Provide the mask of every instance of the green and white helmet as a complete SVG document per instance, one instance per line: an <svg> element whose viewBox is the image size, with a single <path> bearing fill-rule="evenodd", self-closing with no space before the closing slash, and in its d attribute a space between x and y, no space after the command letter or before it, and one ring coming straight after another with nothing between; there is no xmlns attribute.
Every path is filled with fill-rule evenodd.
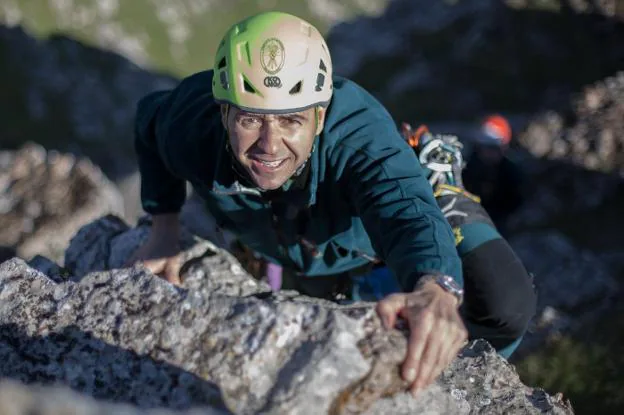
<svg viewBox="0 0 624 415"><path fill-rule="evenodd" d="M309 23L298 17L283 12L264 12L248 18L234 25L228 30L220 43L215 57L212 90L216 102L231 104L242 109L260 113L280 113L297 112L317 105L327 106L331 99L333 90L332 79L332 65L329 51L325 41L319 31Z"/></svg>

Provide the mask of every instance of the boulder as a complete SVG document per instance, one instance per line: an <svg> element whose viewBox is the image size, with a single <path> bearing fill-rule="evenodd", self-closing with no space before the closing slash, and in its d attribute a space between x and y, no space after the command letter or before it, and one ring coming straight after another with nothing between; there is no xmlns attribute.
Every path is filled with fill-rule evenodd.
<svg viewBox="0 0 624 415"><path fill-rule="evenodd" d="M519 142L536 157L566 161L589 170L615 174L624 177L624 72L618 72L615 76L609 77L584 88L582 92L576 94L568 110L558 112L550 111L537 115L519 137Z"/></svg>
<svg viewBox="0 0 624 415"><path fill-rule="evenodd" d="M535 231L513 236L508 241L533 276L533 280L538 296L537 312L526 335L514 356L516 361L544 344L546 340L564 333L573 333L594 322L607 310L615 304L619 290L619 283L616 275L601 257L586 249L576 246L569 238L554 230L546 230L539 232Z"/></svg>
<svg viewBox="0 0 624 415"><path fill-rule="evenodd" d="M115 186L101 173L100 169L87 159L52 151L46 151L41 145L27 144L17 151L0 151L0 246L10 247L16 255L29 260L39 254L61 263L70 239L81 227L105 214L123 215L124 209L123 198Z"/></svg>
<svg viewBox="0 0 624 415"><path fill-rule="evenodd" d="M567 106L571 95L587 85L612 75L621 68L624 61L624 23L614 9L619 8L616 1L597 2L584 0L566 1L479 0L463 1L397 0L390 3L380 16L364 17L336 24L329 33L328 40L336 71L359 82L383 102L396 120L443 121L464 119L471 121L487 112L530 114L542 109L560 109Z"/></svg>
<svg viewBox="0 0 624 415"><path fill-rule="evenodd" d="M313 414L399 414L420 413L435 414L488 412L495 413L532 413L571 414L573 409L560 395L550 396L542 390L523 385L513 367L503 359L483 340L470 343L432 386L415 398L405 392L406 384L399 376L399 366L406 352L406 330L402 328L384 331L371 303L359 303L343 306L290 293L275 294L234 266L233 258L207 241L184 242L186 259L182 287L174 287L141 267L117 268L144 236L148 223L128 230L118 218L105 217L83 228L72 241L66 256L67 279L59 283L16 258L0 264L0 360L0 375L27 383L56 383L99 399L135 405L139 408L164 408L182 410L201 408L238 414L274 413Z"/></svg>

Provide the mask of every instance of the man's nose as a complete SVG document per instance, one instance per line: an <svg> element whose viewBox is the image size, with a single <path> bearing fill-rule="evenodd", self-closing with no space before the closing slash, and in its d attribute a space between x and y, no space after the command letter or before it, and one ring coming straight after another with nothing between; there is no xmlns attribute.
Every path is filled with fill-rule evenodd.
<svg viewBox="0 0 624 415"><path fill-rule="evenodd" d="M269 122L264 125L261 130L259 139L257 143L258 148L262 150L265 154L272 155L278 155L281 142L281 135L279 129L274 126Z"/></svg>

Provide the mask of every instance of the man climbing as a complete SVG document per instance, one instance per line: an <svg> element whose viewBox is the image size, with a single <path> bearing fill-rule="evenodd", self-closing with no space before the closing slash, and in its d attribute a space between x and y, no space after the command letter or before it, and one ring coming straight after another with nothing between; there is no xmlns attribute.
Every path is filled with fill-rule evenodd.
<svg viewBox="0 0 624 415"><path fill-rule="evenodd" d="M402 134L415 151L433 189L438 204L452 228L458 252L462 260L464 280L465 300L460 310L471 337L486 337L502 356L509 357L518 346L526 330L530 318L535 314L536 296L530 275L511 247L501 235L477 196L466 191L463 186L462 172L464 165L462 154L462 144L455 135L432 135L424 125L414 131L408 123L402 123Z"/></svg>
<svg viewBox="0 0 624 415"><path fill-rule="evenodd" d="M501 232L505 233L505 223L507 218L519 207L523 200L524 183L522 171L518 163L513 160L510 153L510 145L512 138L512 129L507 119L500 115L490 115L485 118L481 124L480 129L474 142L474 150L468 158L468 162L463 175L466 189L480 197L481 203Z"/></svg>
<svg viewBox="0 0 624 415"><path fill-rule="evenodd" d="M522 340L529 320L535 312L536 298L531 277L511 247L501 235L480 202L480 198L463 189L462 171L464 167L462 152L463 145L455 135L431 134L424 124L414 131L408 123L402 123L402 135L415 152L432 188L438 204L452 228L457 249L462 261L464 280L465 299L460 312L472 338L487 338L504 358L510 357ZM352 276L349 301L376 301L403 289L386 266L380 265L369 272ZM282 271L278 265L269 263L266 272L270 284L274 287L276 279L280 280Z"/></svg>
<svg viewBox="0 0 624 415"><path fill-rule="evenodd" d="M412 149L403 140L386 110L368 93L352 81L333 75L328 47L318 30L298 17L278 12L265 12L238 23L226 32L218 47L213 70L201 72L184 79L174 90L151 93L139 102L136 116L135 143L142 182L141 197L144 210L152 215L153 223L147 242L131 258L174 284L180 284L179 212L185 200L185 183L190 182L220 226L236 234L240 241L272 262L290 270L305 294L328 298L340 291L349 276L373 263L385 263L399 282L402 291L381 299L376 308L385 327L393 327L398 317L406 319L410 329L408 352L401 371L414 392L431 383L456 355L468 336L458 309L463 300L461 262L455 248L453 234L436 201Z"/></svg>

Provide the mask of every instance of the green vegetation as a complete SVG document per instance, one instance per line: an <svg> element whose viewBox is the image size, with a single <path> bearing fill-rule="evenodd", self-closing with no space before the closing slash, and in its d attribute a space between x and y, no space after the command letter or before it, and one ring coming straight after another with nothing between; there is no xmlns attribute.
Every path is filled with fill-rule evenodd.
<svg viewBox="0 0 624 415"><path fill-rule="evenodd" d="M524 383L533 386L539 385L552 394L562 392L565 398L571 401L576 414L621 415L624 411L624 356L623 352L624 338L624 308L616 312L596 326L589 328L578 336L572 337L564 337L552 341L542 350L525 359L516 365L519 374Z"/></svg>
<svg viewBox="0 0 624 415"><path fill-rule="evenodd" d="M9 20L9 14L13 4L21 13L21 22L31 34L42 37L60 33L74 38L93 46L110 47L118 51L126 49L139 50L135 55L145 55L150 67L179 77L213 66L212 60L218 41L227 28L233 23L256 12L275 9L299 15L317 26L325 34L329 28L329 23L311 11L307 1L275 0L242 0L220 1L202 0L159 1L155 0L109 1L77 0L61 2L45 1L7 0L7 6L0 8L0 22ZM369 13L360 6L356 0L333 2L340 5L340 13L348 17ZM58 11L53 4L68 4L67 10ZM388 0L376 0L374 9L383 6ZM183 40L177 43L173 40L178 36ZM101 5L111 4L110 10Z"/></svg>

